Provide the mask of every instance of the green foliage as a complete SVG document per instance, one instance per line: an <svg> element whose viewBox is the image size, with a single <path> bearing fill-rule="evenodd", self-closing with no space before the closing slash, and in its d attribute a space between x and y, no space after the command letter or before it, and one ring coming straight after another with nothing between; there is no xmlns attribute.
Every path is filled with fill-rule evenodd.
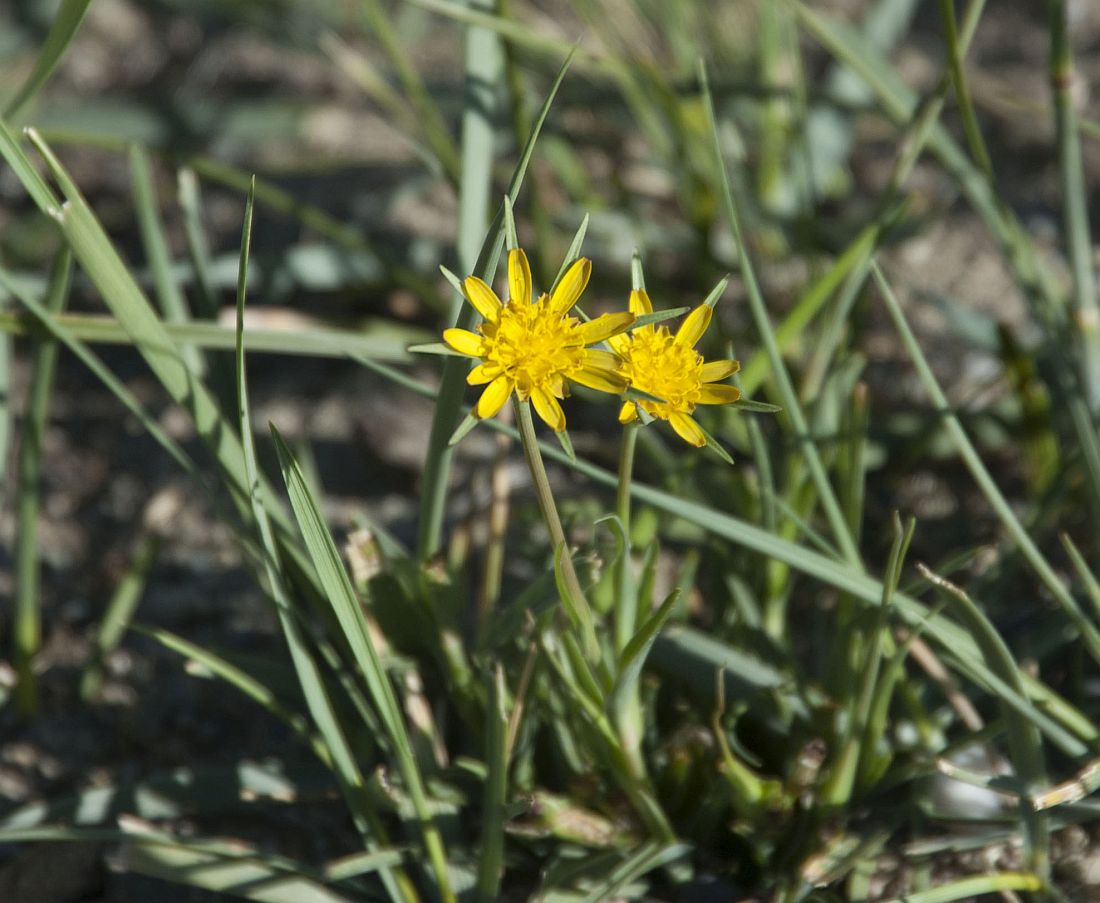
<svg viewBox="0 0 1100 903"><path fill-rule="evenodd" d="M93 841L122 845L129 871L258 901L691 899L709 885L732 898L871 900L871 874L908 855L892 878L907 900L950 901L993 892L1062 895L1054 836L1069 824L1094 822L1100 733L1091 683L1100 660L1098 338L1082 144L1094 134L1072 105L1066 3L1049 3L1054 128L1068 278L1062 281L993 181L1002 164L965 62L985 4L938 5L944 53L935 89L919 99L889 59L912 25L913 3L863 3L853 24L797 0L761 5L756 16L710 4L638 3L629 17L584 0L564 5L586 32L578 47L510 3L364 2L356 17L326 4L308 38L293 27L306 5L287 0L265 20L287 42L314 41L319 63L363 90L415 153L410 197L425 181L457 195L456 241L429 254L395 247L281 185L187 146L133 140L120 113L91 130L55 126L45 85L70 51L88 4L65 1L0 118L0 159L26 195L7 229L48 229L49 253L0 266L0 339L25 339L30 391L18 429L15 606L2 654L14 661L13 708L34 718L43 619L37 534L55 356L72 353L207 496L277 620L283 644L265 662L140 621L142 587L173 538L146 529L94 629L95 657L81 677L82 704L96 706L107 657L121 644L153 641L255 707L312 758L304 769L278 748L267 763L203 764L0 813L0 842ZM473 417L467 404L468 360L436 341L443 327L477 328L460 277L495 279L504 247L528 246L544 285L555 285L578 256L595 260L589 305L623 310L631 285L664 300L634 326L670 322L705 302L716 324L699 347L709 360L741 354L740 402L693 411L712 454L689 448L646 416L622 430L615 400L576 391L576 433L541 441L525 400L515 404L516 425ZM327 515L324 470L312 473L308 449L254 424L247 367L259 353L350 359L386 379L391 396L432 399L412 550L372 522L344 540ZM945 297L936 301L998 365L1004 392L964 398L914 324L928 299L909 290L892 250L940 216L910 185L919 160L967 204L1029 308L1033 339ZM277 269L298 302L398 289L419 301L413 326L392 316L292 330L246 325L246 300L278 286L253 219L282 216L307 229L322 256L300 270ZM307 795L346 811L345 854L324 862L218 833L218 815L300 806ZM192 420L201 448L182 445L92 347L123 344L135 351L171 402ZM475 530L448 523L456 455L484 433L500 440L483 466L492 500ZM74 156L93 148L132 178L125 213L83 189ZM919 525L905 508L910 477L935 471L958 507L953 521ZM856 165L869 122L893 159L876 197L856 198L843 174ZM428 27L461 58L461 110L411 44ZM239 250L220 258L205 231L212 192L244 208ZM965 849L1010 847L1021 840L1022 860L998 873L959 876L942 858ZM986 815L939 805L967 784L997 801ZM536 499L507 484L521 444ZM258 11L231 3L218 15L244 29ZM236 291L235 323L216 322L219 295ZM70 293L108 313L65 312ZM13 362L1 355L7 425ZM211 837L172 830L191 815ZM794 259L794 278L771 279L772 269ZM806 81L810 63L825 73L822 91ZM606 181L588 172L594 158L610 164ZM966 751L979 750L989 769L967 766ZM959 137L940 119L955 104ZM268 434L278 471L264 472Z"/></svg>

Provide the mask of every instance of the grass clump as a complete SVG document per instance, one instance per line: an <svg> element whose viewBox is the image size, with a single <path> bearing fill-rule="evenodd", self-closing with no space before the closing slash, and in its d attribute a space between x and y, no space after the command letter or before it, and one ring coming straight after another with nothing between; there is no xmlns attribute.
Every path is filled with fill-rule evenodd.
<svg viewBox="0 0 1100 903"><path fill-rule="evenodd" d="M914 4L862 3L853 22L798 0L734 9L561 3L562 20L584 32L577 46L526 8L419 0L407 6L318 4L310 19L295 1L268 12L167 2L207 37L219 26L309 52L310 65L359 88L409 156L386 169L389 212L436 191L454 202L447 240L387 233L295 190L294 178L332 163L301 147L300 172L251 175L267 142L295 147L292 135L250 131L266 109L242 90L226 130L248 153L234 166L194 101L191 144L174 144L158 118L143 139L117 108L74 127L47 86L81 48L90 4L63 2L0 118L0 156L20 199L10 227L46 237L2 243L0 327L23 354L0 358L8 384L29 360L29 388L17 422L14 601L3 630L12 666L0 715L26 730L60 704L42 688L70 678L41 668L54 616L39 541L51 399L66 392L54 370L78 361L180 471L224 534L279 639L243 655L221 619L191 636L141 606L174 530L142 523L132 559L95 618L74 711L102 710L112 654L166 655L250 705L280 742L157 767L110 767L110 785L22 801L0 816L0 842L97 842L123 852L122 873L254 900L963 900L990 894L1077 899L1084 865L1067 852L1095 823L1100 587L1092 567L1100 502L1094 286L1082 145L1096 134L1069 91L1073 59L1064 3L1048 3L1049 56L1051 125L1065 275L1021 220L967 55L994 14L975 1L924 22ZM267 377L259 355L331 358L331 373L364 368L380 389L343 412L354 421L427 398L432 410L416 427L415 482L392 486L406 519L335 517L327 503L342 475L314 457L307 436L268 424L253 409ZM983 235L983 266L995 268L1023 311L1010 323L905 265L941 229ZM915 93L891 53L912 36L938 48L934 78ZM94 154L127 172L132 195L122 211L81 181ZM457 93L430 78L413 35L449 42ZM278 304L310 317L305 328L252 324ZM212 196L233 215L233 237L208 234ZM487 501L462 521L454 495L483 484ZM316 845L282 844L276 826L289 817ZM120 360L153 380L138 394L117 371ZM282 217L302 230L281 247L268 227ZM383 448L367 451L362 469L383 483ZM977 384L959 363L975 352L987 368ZM162 405L183 413L188 429L164 429ZM247 831L226 816L227 799L246 815ZM291 108L266 123L307 121ZM951 328L931 334L933 308ZM341 175L342 197L362 187Z"/></svg>

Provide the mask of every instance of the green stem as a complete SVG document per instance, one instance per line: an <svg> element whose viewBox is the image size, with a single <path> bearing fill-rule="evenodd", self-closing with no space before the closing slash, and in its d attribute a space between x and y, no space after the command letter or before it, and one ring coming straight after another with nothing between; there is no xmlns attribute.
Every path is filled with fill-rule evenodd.
<svg viewBox="0 0 1100 903"><path fill-rule="evenodd" d="M530 403L514 399L514 406L521 444L531 473L540 510L549 532L552 546L560 564L562 587L562 602L572 622L581 632L586 653L592 659L598 658L598 645L591 608L582 589L576 573L550 486L548 477L535 432Z"/></svg>
<svg viewBox="0 0 1100 903"><path fill-rule="evenodd" d="M630 526L631 516L631 487L634 457L639 424L635 422L625 425L620 448L615 512L623 531L623 549L616 566L615 581L615 647L617 652L621 652L633 636L636 625L638 604L632 587Z"/></svg>
<svg viewBox="0 0 1100 903"><path fill-rule="evenodd" d="M1071 92L1074 79L1074 67L1069 35L1065 0L1048 0L1050 40L1050 77L1054 102L1058 150L1062 181L1065 237L1073 279L1073 321L1080 358L1081 382L1090 412L1095 414L1100 408L1100 309L1092 262L1092 248L1087 205L1087 192L1078 130L1077 115Z"/></svg>

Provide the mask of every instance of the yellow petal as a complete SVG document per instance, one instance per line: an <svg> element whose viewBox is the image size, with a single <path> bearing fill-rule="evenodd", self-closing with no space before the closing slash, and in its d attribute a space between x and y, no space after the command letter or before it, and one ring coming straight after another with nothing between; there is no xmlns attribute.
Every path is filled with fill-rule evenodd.
<svg viewBox="0 0 1100 903"><path fill-rule="evenodd" d="M626 390L629 381L613 369L609 369L596 365L586 365L573 372L569 377L572 381L596 390L616 394L620 394Z"/></svg>
<svg viewBox="0 0 1100 903"><path fill-rule="evenodd" d="M631 343L630 339L626 333L613 336L608 338L608 343L616 354L623 357L627 355Z"/></svg>
<svg viewBox="0 0 1100 903"><path fill-rule="evenodd" d="M620 423L625 424L632 422L638 418L637 407L634 402L627 401L621 406L618 418Z"/></svg>
<svg viewBox="0 0 1100 903"><path fill-rule="evenodd" d="M699 392L698 404L726 404L738 401L741 396L741 391L736 387L724 384L701 385Z"/></svg>
<svg viewBox="0 0 1100 903"><path fill-rule="evenodd" d="M706 383L716 382L724 379L740 370L740 363L736 360L716 360L705 363L700 370L700 376L701 382Z"/></svg>
<svg viewBox="0 0 1100 903"><path fill-rule="evenodd" d="M616 354L597 349L589 348L585 350L584 366L596 367L614 372L617 372L622 362L620 357Z"/></svg>
<svg viewBox="0 0 1100 903"><path fill-rule="evenodd" d="M509 251L508 266L509 290L509 300L525 303L530 303L532 296L532 276L527 256L523 250L518 248Z"/></svg>
<svg viewBox="0 0 1100 903"><path fill-rule="evenodd" d="M556 312L563 313L568 312L577 303L589 280L591 273L591 261L586 258L579 258L569 268L552 294L551 306Z"/></svg>
<svg viewBox="0 0 1100 903"><path fill-rule="evenodd" d="M706 437L696 422L689 416L681 412L674 412L669 415L669 421L676 433L685 441L696 447L702 447L706 445Z"/></svg>
<svg viewBox="0 0 1100 903"><path fill-rule="evenodd" d="M532 391L531 396L536 411L543 420L554 430L558 432L564 430L566 423L564 413L558 401L549 391L542 387L537 387Z"/></svg>
<svg viewBox="0 0 1100 903"><path fill-rule="evenodd" d="M695 308L686 318L676 335L675 340L676 344L690 347L694 347L709 326L713 312L709 306L703 304Z"/></svg>
<svg viewBox="0 0 1100 903"><path fill-rule="evenodd" d="M481 364L471 370L467 375L466 380L469 385L482 385L490 382L503 373L503 368L497 363L492 362Z"/></svg>
<svg viewBox="0 0 1100 903"><path fill-rule="evenodd" d="M487 387L482 394L477 404L476 413L477 418L485 419L494 416L503 406L513 391L514 384L507 376L502 375L495 378Z"/></svg>
<svg viewBox="0 0 1100 903"><path fill-rule="evenodd" d="M575 331L585 345L595 344L626 331L633 323L636 318L633 313L622 312L618 313L605 314L577 327Z"/></svg>
<svg viewBox="0 0 1100 903"><path fill-rule="evenodd" d="M629 301L629 311L639 316L653 312L653 305L645 289L637 289L631 291Z"/></svg>
<svg viewBox="0 0 1100 903"><path fill-rule="evenodd" d="M468 276L463 283L466 295L471 304L485 320L495 323L499 320L500 311L502 306L500 301L491 288L481 278L474 276Z"/></svg>
<svg viewBox="0 0 1100 903"><path fill-rule="evenodd" d="M464 329L454 328L444 329L443 336L444 342L459 353L476 357L481 357L483 337Z"/></svg>

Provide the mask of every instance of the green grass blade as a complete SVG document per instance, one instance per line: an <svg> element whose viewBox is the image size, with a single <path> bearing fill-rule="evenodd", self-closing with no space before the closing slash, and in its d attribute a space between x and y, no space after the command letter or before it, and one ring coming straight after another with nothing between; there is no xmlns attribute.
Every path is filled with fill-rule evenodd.
<svg viewBox="0 0 1100 903"><path fill-rule="evenodd" d="M1075 103L1071 93L1074 81L1072 49L1069 38L1068 9L1066 0L1050 0L1047 5L1050 36L1050 76L1053 93L1058 152L1061 173L1065 237L1073 279L1073 300L1074 314L1071 327L1076 334L1080 359L1081 380L1087 403L1094 414L1100 410L1100 298L1098 300L1088 208L1088 189L1082 156Z"/></svg>
<svg viewBox="0 0 1100 903"><path fill-rule="evenodd" d="M361 0L361 8L372 38L379 43L394 71L415 113L415 120L423 133L428 146L453 184L464 184L463 165L466 161L465 146L461 160L458 150L437 104L431 96L419 74L412 64L408 48L395 28L385 5L379 0ZM491 82L483 87L491 91Z"/></svg>
<svg viewBox="0 0 1100 903"><path fill-rule="evenodd" d="M134 626L132 630L156 640L161 645L208 670L216 677L233 687L259 705L271 715L284 723L311 747L322 763L332 769L333 763L326 744L320 736L315 734L302 714L287 708L270 688L250 674L205 647L193 643L171 632L158 627Z"/></svg>
<svg viewBox="0 0 1100 903"><path fill-rule="evenodd" d="M1049 823L1047 817L1032 805L1032 794L1047 784L1041 737L1033 721L1009 705L1001 705L1009 754L1020 789L1019 813L1024 827L1025 847L1029 866L1044 879L1050 874ZM963 590L923 566L917 565L923 576L953 599L961 619L978 645L990 668L1005 683L1022 696L1026 691L1021 677L1022 673L1003 639L982 611Z"/></svg>
<svg viewBox="0 0 1100 903"><path fill-rule="evenodd" d="M272 434L294 513L307 549L316 569L327 601L336 617L386 732L386 738L397 760L397 764L416 812L418 823L440 896L446 901L455 900L446 866L446 855L439 832L430 814L423 780L395 694L368 629L360 604L335 544L311 492L292 453L273 426Z"/></svg>
<svg viewBox="0 0 1100 903"><path fill-rule="evenodd" d="M353 903L354 898L336 892L301 874L295 874L301 867L273 868L270 855L244 849L236 841L229 847L239 855L229 858L207 848L195 849L170 838L163 840L144 840L140 838L130 838L124 846L121 855L125 868L130 871L155 877L184 886L188 886L263 903ZM388 863L392 860L388 857L381 861Z"/></svg>
<svg viewBox="0 0 1100 903"><path fill-rule="evenodd" d="M443 521L453 449L449 443L462 415L461 398L466 386L465 379L469 366L466 362L447 359L444 365L429 437L422 488L418 535L418 557L423 560L435 554L441 546ZM543 105L513 173L507 194L513 205L517 197L543 125L572 60L572 53L563 63ZM504 212L503 203L490 227L471 272L490 281L496 270L504 239ZM457 328L469 328L474 324L475 312L471 306L463 303L460 294L452 312L452 321ZM481 235L479 224L474 235Z"/></svg>
<svg viewBox="0 0 1100 903"><path fill-rule="evenodd" d="M64 0L55 15L49 31L32 70L23 84L6 106L3 114L5 119L14 119L28 102L32 100L46 82L58 64L76 33L92 0Z"/></svg>
<svg viewBox="0 0 1100 903"><path fill-rule="evenodd" d="M10 336L0 337L0 478L7 475L10 446L13 434L11 401L13 389L13 373L15 361L13 343Z"/></svg>
<svg viewBox="0 0 1100 903"><path fill-rule="evenodd" d="M37 682L32 662L41 643L40 572L37 536L42 474L42 446L56 366L58 348L55 340L48 338L34 342L26 411L23 421L18 455L17 492L17 524L15 542L15 589L13 631L13 655L17 678L15 698L19 712L25 717L33 715L37 707ZM43 310L51 315L61 311L67 303L71 283L72 256L65 248L54 262ZM8 360L0 360L5 379L9 371ZM7 433L8 411L4 403L3 428ZM6 461L7 438L5 434L0 450ZM5 402L10 393L5 386Z"/></svg>
<svg viewBox="0 0 1100 903"><path fill-rule="evenodd" d="M1100 582L1089 568L1083 556L1071 538L1066 534L1062 534L1060 538L1064 547L1069 555L1076 571L1085 588L1088 597L1093 607L1093 615L1095 619L1100 620Z"/></svg>
<svg viewBox="0 0 1100 903"><path fill-rule="evenodd" d="M250 327L245 329L245 336L250 352L311 356L327 358L363 357L386 361L407 362L409 358L407 343L421 333L378 329L377 333L321 328L294 330ZM113 317L89 314L66 314L53 318L75 338L98 344L131 345L132 340L124 325ZM235 345L235 329L214 323L193 321L183 324L161 323L162 327L173 342L213 350L232 350ZM37 318L0 310L0 331L19 336L36 334Z"/></svg>
<svg viewBox="0 0 1100 903"><path fill-rule="evenodd" d="M955 903L959 901L971 900L978 896L989 894L1008 893L1014 891L1042 891L1045 885L1039 876L1024 872L1004 872L990 875L983 875L954 880L929 890L912 893L900 898L891 899L885 903Z"/></svg>
<svg viewBox="0 0 1100 903"><path fill-rule="evenodd" d="M609 717L623 738L623 744L628 753L637 756L641 738L640 731L622 729L630 727L631 705L637 698L637 689L646 660L659 634L675 608L680 596L679 590L674 590L654 613L639 629L622 651L614 683L604 705Z"/></svg>
<svg viewBox="0 0 1100 903"><path fill-rule="evenodd" d="M665 844L658 842L651 842L641 846L630 855L618 866L607 871L606 879L597 883L595 887L582 898L582 903L594 903L615 898L628 885L650 872L663 867L684 857L692 850L688 844Z"/></svg>
<svg viewBox="0 0 1100 903"><path fill-rule="evenodd" d="M197 308L203 318L213 319L217 316L219 301L212 274L212 261L203 223L203 208L199 181L193 169L185 166L179 169L177 176L179 201L191 264L194 272L198 303Z"/></svg>
<svg viewBox="0 0 1100 903"><path fill-rule="evenodd" d="M191 412L199 435L211 448L221 466L226 484L239 508L248 510L248 495L243 467L243 454L236 430L224 419L212 394L199 378L189 370L177 345L158 318L77 188L46 145L31 131L31 138L41 152L67 200L61 209L52 211L77 259L99 291L104 301L130 335L134 345L172 397Z"/></svg>
<svg viewBox="0 0 1100 903"><path fill-rule="evenodd" d="M142 823L121 819L121 828L25 828L0 831L0 839L6 843L30 842L111 844L119 848L119 864L123 869L214 892L221 891L232 892L235 899L247 899L275 903L354 903L353 899L336 893L322 884L330 878L327 871L318 872L305 863L270 854L233 838L180 838L164 832L149 830ZM386 850L367 858L358 856L354 862L355 874L362 874L399 863L402 857L398 851Z"/></svg>
<svg viewBox="0 0 1100 903"><path fill-rule="evenodd" d="M93 656L82 675L80 686L81 697L85 703L92 703L98 695L103 682L107 658L117 647L131 620L147 584L148 578L157 560L161 538L155 533L148 533L142 537L131 563L119 582L109 601L96 633Z"/></svg>
<svg viewBox="0 0 1100 903"><path fill-rule="evenodd" d="M874 264L873 272L881 294L895 327L924 387L967 468L1014 543L1044 585L1056 599L1078 630L1094 656L1100 655L1100 633L1083 615L1069 591L1030 536L985 466L950 405L907 322L892 289L878 266Z"/></svg>
<svg viewBox="0 0 1100 903"><path fill-rule="evenodd" d="M883 582L883 591L878 620L867 648L862 657L858 690L851 696L849 718L829 777L821 791L821 799L825 804L840 808L849 804L856 781L862 751L868 747L872 709L879 684L879 676L886 635L890 628L887 615L899 582L902 565L915 528L915 520L911 519L904 529L895 514L895 534Z"/></svg>
<svg viewBox="0 0 1100 903"><path fill-rule="evenodd" d="M67 328L41 304L23 291L8 273L0 267L0 285L21 303L48 334L64 345L113 393L180 467L188 474L194 475L198 473L195 463L183 448L161 428L155 417L145 410L137 398L84 343L71 334Z"/></svg>
<svg viewBox="0 0 1100 903"><path fill-rule="evenodd" d="M488 696L486 734L486 761L487 773L484 792L481 836L476 894L476 900L489 903L498 899L500 882L504 866L504 806L506 799L509 762L507 744L509 718L506 711L507 694L502 667L498 664L494 671Z"/></svg>
<svg viewBox="0 0 1100 903"><path fill-rule="evenodd" d="M757 331L765 346L772 371L771 375L779 389L785 412L790 421L835 539L846 560L857 569L862 569L860 556L813 439L779 349L755 275L737 207L723 159L715 110L705 68L700 64L700 78L723 206L739 252L743 277L750 308Z"/></svg>
<svg viewBox="0 0 1100 903"><path fill-rule="evenodd" d="M962 62L965 51L965 44L960 40L955 13L954 3L949 0L940 0L939 4L951 82L959 108L959 112L970 153L977 164L988 177L993 177L992 164L978 125L970 93L966 83Z"/></svg>
<svg viewBox="0 0 1100 903"><path fill-rule="evenodd" d="M20 182L26 189L40 210L46 212L58 206L58 200L44 179L26 156L19 144L19 140L5 120L0 119L0 154L12 169Z"/></svg>
<svg viewBox="0 0 1100 903"><path fill-rule="evenodd" d="M158 213L158 205L147 153L140 145L133 144L128 152L135 212L139 231L151 273L156 296L165 322L179 324L188 322L191 317L185 300L172 270L173 264ZM205 361L195 348L185 344L181 350L189 370L201 378L206 372Z"/></svg>
<svg viewBox="0 0 1100 903"><path fill-rule="evenodd" d="M254 199L254 190L247 195L243 222L236 305L237 314L235 366L238 422L241 438L241 465L248 490L248 503L262 544L264 569L295 670L310 712L324 742L325 756L331 763L344 791L353 819L369 851L374 852L387 842L386 833L365 791L365 782L337 711L330 698L324 678L292 604L282 566L283 550L277 540L261 490L261 478L256 456L248 397L243 322L246 302ZM409 902L418 898L406 874L383 869L382 878L391 899Z"/></svg>

